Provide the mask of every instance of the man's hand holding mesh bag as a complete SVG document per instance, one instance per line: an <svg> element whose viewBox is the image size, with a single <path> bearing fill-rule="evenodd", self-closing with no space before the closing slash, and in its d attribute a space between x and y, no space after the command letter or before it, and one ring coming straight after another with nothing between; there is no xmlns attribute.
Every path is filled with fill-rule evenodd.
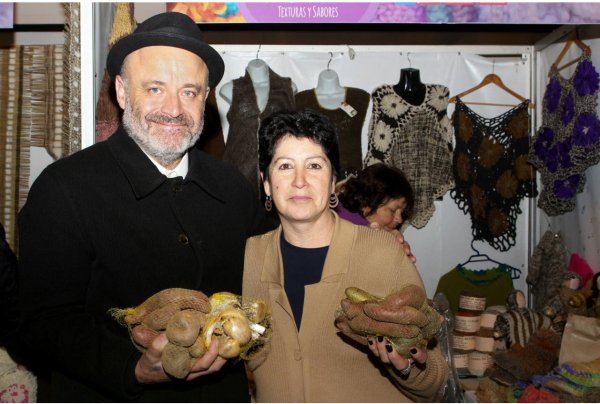
<svg viewBox="0 0 600 404"><path fill-rule="evenodd" d="M143 354L136 368L137 379L143 382L155 382L170 378L190 380L201 375L216 372L230 359L250 359L262 352L270 336L270 314L265 303L258 300L242 300L241 296L226 292L215 293L209 297L199 291L177 288L170 288L156 293L137 307L111 310L111 315L128 328L133 343Z"/></svg>

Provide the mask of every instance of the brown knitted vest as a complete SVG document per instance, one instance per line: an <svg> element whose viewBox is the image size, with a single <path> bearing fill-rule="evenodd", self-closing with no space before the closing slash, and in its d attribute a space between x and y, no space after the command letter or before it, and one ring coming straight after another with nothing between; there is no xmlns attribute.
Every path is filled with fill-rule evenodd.
<svg viewBox="0 0 600 404"><path fill-rule="evenodd" d="M338 180L343 180L349 174L353 173L355 174L362 169L362 156L361 139L362 129L370 100L370 94L362 89L346 87L346 93L345 102L355 109L357 114L352 117L350 116L340 108L334 109L327 109L322 107L319 103L314 89L306 90L298 93L295 98L296 104L296 108L300 110L308 108L320 113L328 117L334 125L338 136L341 172L340 171Z"/></svg>
<svg viewBox="0 0 600 404"><path fill-rule="evenodd" d="M197 148L211 155L220 159L223 157L225 145L217 103L215 90L211 88L205 105L204 122L204 127L200 137L196 145Z"/></svg>
<svg viewBox="0 0 600 404"><path fill-rule="evenodd" d="M223 160L231 163L237 167L250 182L257 195L261 195L260 188L260 177L258 167L258 129L261 121L272 113L280 111L294 111L295 104L291 78L281 77L269 68L269 97L264 111L259 111L253 85L248 73L242 77L233 80L232 104L226 116L230 125L224 151Z"/></svg>

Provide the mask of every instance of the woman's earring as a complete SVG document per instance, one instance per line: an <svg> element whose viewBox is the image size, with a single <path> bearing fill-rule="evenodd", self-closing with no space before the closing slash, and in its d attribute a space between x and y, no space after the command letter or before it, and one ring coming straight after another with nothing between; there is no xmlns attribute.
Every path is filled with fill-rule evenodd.
<svg viewBox="0 0 600 404"><path fill-rule="evenodd" d="M333 209L338 206L339 202L336 192L335 194L334 192L330 195L328 203L330 208Z"/></svg>
<svg viewBox="0 0 600 404"><path fill-rule="evenodd" d="M272 202L272 198L270 195L266 195L265 201L264 204L266 211L269 212L271 211L273 206Z"/></svg>

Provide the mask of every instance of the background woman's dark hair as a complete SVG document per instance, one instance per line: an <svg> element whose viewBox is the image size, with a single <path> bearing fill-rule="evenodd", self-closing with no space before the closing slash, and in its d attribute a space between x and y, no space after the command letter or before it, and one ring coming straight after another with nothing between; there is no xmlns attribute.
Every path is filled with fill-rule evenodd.
<svg viewBox="0 0 600 404"><path fill-rule="evenodd" d="M349 211L363 215L363 208L368 208L368 212L375 212L379 207L390 199L406 198L407 206L402 215L404 220L409 218L414 202L414 194L411 186L402 171L395 167L386 165L382 163L376 163L365 168L359 172L357 177L349 179L340 193L338 197L343 206Z"/></svg>
<svg viewBox="0 0 600 404"><path fill-rule="evenodd" d="M307 138L321 145L324 149L325 153L332 165L333 172L337 179L340 170L339 157L339 148L337 140L337 135L334 126L327 117L309 109L295 112L280 112L274 113L263 120L259 129L259 170L268 176L268 167L272 160L276 146L280 139L286 135L290 134L298 138Z"/></svg>

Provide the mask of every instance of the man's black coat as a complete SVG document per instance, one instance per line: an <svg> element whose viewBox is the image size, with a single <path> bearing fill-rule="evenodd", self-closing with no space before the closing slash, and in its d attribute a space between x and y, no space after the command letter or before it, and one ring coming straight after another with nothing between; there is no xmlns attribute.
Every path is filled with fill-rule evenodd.
<svg viewBox="0 0 600 404"><path fill-rule="evenodd" d="M134 347L126 330L107 314L108 309L135 306L162 289L174 287L197 289L209 295L220 290L241 294L244 249L246 238L265 230L264 213L258 198L242 175L233 167L213 158L194 148L189 151L189 171L185 179L166 179L123 129L119 129L112 137L52 164L45 169L32 186L26 203L19 216L20 250L20 302L22 313L20 336L27 353L52 368L52 401L191 401L200 402L249 401L248 390L242 364L231 365L216 374L186 383L178 382L143 387L135 382L133 370L140 354Z"/></svg>

